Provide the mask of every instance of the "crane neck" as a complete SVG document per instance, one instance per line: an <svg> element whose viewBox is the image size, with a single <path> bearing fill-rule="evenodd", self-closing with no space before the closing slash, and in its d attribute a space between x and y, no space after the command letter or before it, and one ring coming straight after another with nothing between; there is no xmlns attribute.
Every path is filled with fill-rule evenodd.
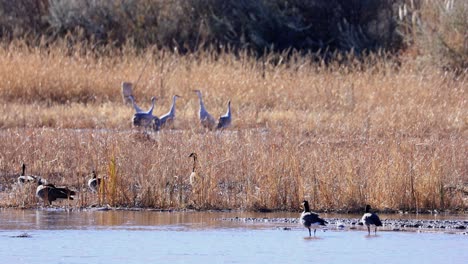
<svg viewBox="0 0 468 264"><path fill-rule="evenodd" d="M226 115L229 116L231 115L231 104L229 100L228 105L228 107Z"/></svg>
<svg viewBox="0 0 468 264"><path fill-rule="evenodd" d="M204 107L205 109L204 104L201 93L199 91L197 94L199 98L200 106L201 109L204 109Z"/></svg>
<svg viewBox="0 0 468 264"><path fill-rule="evenodd" d="M173 98L172 104L170 109L170 113L172 116L175 112L175 105L177 97L175 95Z"/></svg>
<svg viewBox="0 0 468 264"><path fill-rule="evenodd" d="M148 114L152 114L155 104L155 99L152 100L152 105L148 112Z"/></svg>

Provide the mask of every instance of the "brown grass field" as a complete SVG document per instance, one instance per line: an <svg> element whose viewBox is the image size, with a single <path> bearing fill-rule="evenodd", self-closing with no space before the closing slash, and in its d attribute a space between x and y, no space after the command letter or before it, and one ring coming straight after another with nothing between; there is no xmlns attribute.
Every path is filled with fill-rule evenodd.
<svg viewBox="0 0 468 264"><path fill-rule="evenodd" d="M464 211L468 209L468 137L467 76L444 73L429 65L421 65L409 56L400 56L401 65L396 66L395 59L384 59L372 55L362 61L350 57L347 66L315 64L313 56L293 55L288 61L279 55L270 55L264 63L245 53L239 54L202 52L183 56L176 53L154 49L141 54L128 47L119 52L109 50L105 56L97 56L85 47L78 47L72 52L61 44L46 48L29 48L19 42L0 47L0 207L34 207L40 204L34 195L36 186L19 187L15 183L22 161L28 165L27 173L41 176L58 185L68 185L80 192L75 200L57 204L84 207L97 204L127 207L271 210L297 210L303 199L311 200L314 210L350 212L361 211L366 202L380 210L405 210L423 212L433 209L449 211ZM157 116L168 111L172 95L177 94L183 97L177 101L177 118L174 128L146 134L131 127L132 108L122 102L120 87L122 81L136 82L141 73L141 78L134 89L138 105L149 108L151 95L159 97L154 111ZM197 117L198 101L193 89L202 90L208 111L215 116L225 113L227 100L232 100L234 124L226 131L206 131L200 127ZM187 185L192 166L191 151L199 155L199 172L203 179L201 187L193 190ZM107 181L101 195L94 194L86 189L86 183L93 168Z"/></svg>

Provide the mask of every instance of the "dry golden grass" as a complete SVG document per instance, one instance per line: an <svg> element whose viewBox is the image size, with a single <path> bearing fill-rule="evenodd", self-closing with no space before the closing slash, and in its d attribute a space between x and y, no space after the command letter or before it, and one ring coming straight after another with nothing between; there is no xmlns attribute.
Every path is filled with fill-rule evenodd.
<svg viewBox="0 0 468 264"><path fill-rule="evenodd" d="M235 55L204 52L185 56L153 49L140 55L130 48L98 57L79 46L74 53L59 45L48 48L27 49L17 43L0 49L0 97L2 102L0 120L0 161L2 206L21 206L23 202L17 190L12 185L23 161L30 165L28 170L58 184L69 184L81 192L74 206L86 206L99 202L119 206L133 206L167 208L214 208L295 210L303 198L311 200L315 209L353 211L368 202L376 208L397 210L452 209L468 209L467 198L462 189L468 184L467 166L467 132L468 114L465 76L452 77L429 67L418 69L409 61L396 68L391 60L370 58L358 66L368 70L358 70L354 66L330 65L325 68L311 62L312 58L297 55L287 62L275 55L269 56L266 66L246 54ZM137 102L146 109L153 95L163 97L158 102L154 112L159 115L168 111L172 94L184 96L177 103L177 121L174 129L148 135L132 130L130 124L132 109L121 102L120 82L137 80L148 58L149 62L135 90ZM225 112L227 100L232 99L234 121L231 129L223 132L207 132L200 128L196 118L198 103L192 89L202 89L207 109L215 116ZM204 188L195 195L187 184L193 161L187 157L192 152L198 153ZM106 178L106 191L101 199L86 190L85 185L93 168ZM35 199L29 199L24 206L36 206Z"/></svg>

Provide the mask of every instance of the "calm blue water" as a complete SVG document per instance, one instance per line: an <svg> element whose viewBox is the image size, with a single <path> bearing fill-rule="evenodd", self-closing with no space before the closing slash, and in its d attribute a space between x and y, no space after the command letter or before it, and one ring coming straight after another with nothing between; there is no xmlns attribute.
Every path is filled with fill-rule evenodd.
<svg viewBox="0 0 468 264"><path fill-rule="evenodd" d="M0 212L0 263L173 263L310 263L319 261L325 263L467 263L468 255L468 236L457 234L402 232L378 232L377 236L367 236L367 231L317 231L317 238L309 239L307 229L292 225L292 230L283 230L272 224L249 224L224 222L216 219L225 216L218 213L185 213L129 212L57 212L8 210ZM13 237L25 232L32 237L26 238Z"/></svg>

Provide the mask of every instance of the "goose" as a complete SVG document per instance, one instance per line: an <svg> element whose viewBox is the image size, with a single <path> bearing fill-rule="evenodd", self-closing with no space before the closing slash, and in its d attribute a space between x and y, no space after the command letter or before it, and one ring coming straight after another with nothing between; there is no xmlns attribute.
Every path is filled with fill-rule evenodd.
<svg viewBox="0 0 468 264"><path fill-rule="evenodd" d="M321 226L325 226L328 222L320 218L318 214L311 212L310 211L309 205L308 201L304 200L302 203L304 210L301 215L300 217L300 221L304 227L306 227L309 231L309 236L311 236L311 228L314 228L314 238L316 233L316 229L320 227Z"/></svg>
<svg viewBox="0 0 468 264"><path fill-rule="evenodd" d="M96 193L99 192L101 184L104 181L100 178L98 178L95 170L93 170L92 173L92 178L88 180L88 185L92 192Z"/></svg>
<svg viewBox="0 0 468 264"><path fill-rule="evenodd" d="M367 226L369 236L370 234L370 226L373 225L375 226L375 233L376 235L377 227L378 226L382 226L382 223L378 215L370 212L371 208L371 206L370 205L366 205L365 210L365 212L361 219L362 225L363 223L366 227Z"/></svg>
<svg viewBox="0 0 468 264"><path fill-rule="evenodd" d="M191 153L189 156L189 158L193 158L193 168L191 173L189 177L189 182L192 187L194 187L199 181L199 177L197 171L196 173L197 160L198 158L196 153Z"/></svg>
<svg viewBox="0 0 468 264"><path fill-rule="evenodd" d="M36 181L40 180L40 177L32 175L25 175L26 166L23 162L22 166L22 170L21 175L17 178L17 182L21 185L25 185L23 184L38 182ZM43 182L46 182L44 181L46 180L42 179Z"/></svg>
<svg viewBox="0 0 468 264"><path fill-rule="evenodd" d="M76 194L75 192L66 187L56 187L55 185L51 184L45 184L40 180L39 179L38 184L36 191L36 196L45 202L47 201L49 205L51 205L53 201L57 200L58 199L66 199L73 200L72 196Z"/></svg>
<svg viewBox="0 0 468 264"><path fill-rule="evenodd" d="M218 122L217 129L223 129L229 127L231 123L231 109L230 104L231 106L231 102L229 99L228 104L228 106L226 114L220 117Z"/></svg>
<svg viewBox="0 0 468 264"><path fill-rule="evenodd" d="M156 117L152 115L156 99L157 98L153 97L151 98L152 102L152 105L150 109L146 112L136 112L133 116L133 117L132 121L134 126L140 126L147 127L151 125Z"/></svg>
<svg viewBox="0 0 468 264"><path fill-rule="evenodd" d="M171 107L169 112L165 114L159 118L159 124L161 127L166 125L167 124L172 123L175 117L175 107L176 99L181 97L177 95L174 95L173 98Z"/></svg>
<svg viewBox="0 0 468 264"><path fill-rule="evenodd" d="M196 92L198 96L200 105L199 116L200 121L203 127L210 129L210 130L214 128L216 124L216 122L214 118L209 114L205 108L202 97L201 91L199 90L194 90L194 92Z"/></svg>

